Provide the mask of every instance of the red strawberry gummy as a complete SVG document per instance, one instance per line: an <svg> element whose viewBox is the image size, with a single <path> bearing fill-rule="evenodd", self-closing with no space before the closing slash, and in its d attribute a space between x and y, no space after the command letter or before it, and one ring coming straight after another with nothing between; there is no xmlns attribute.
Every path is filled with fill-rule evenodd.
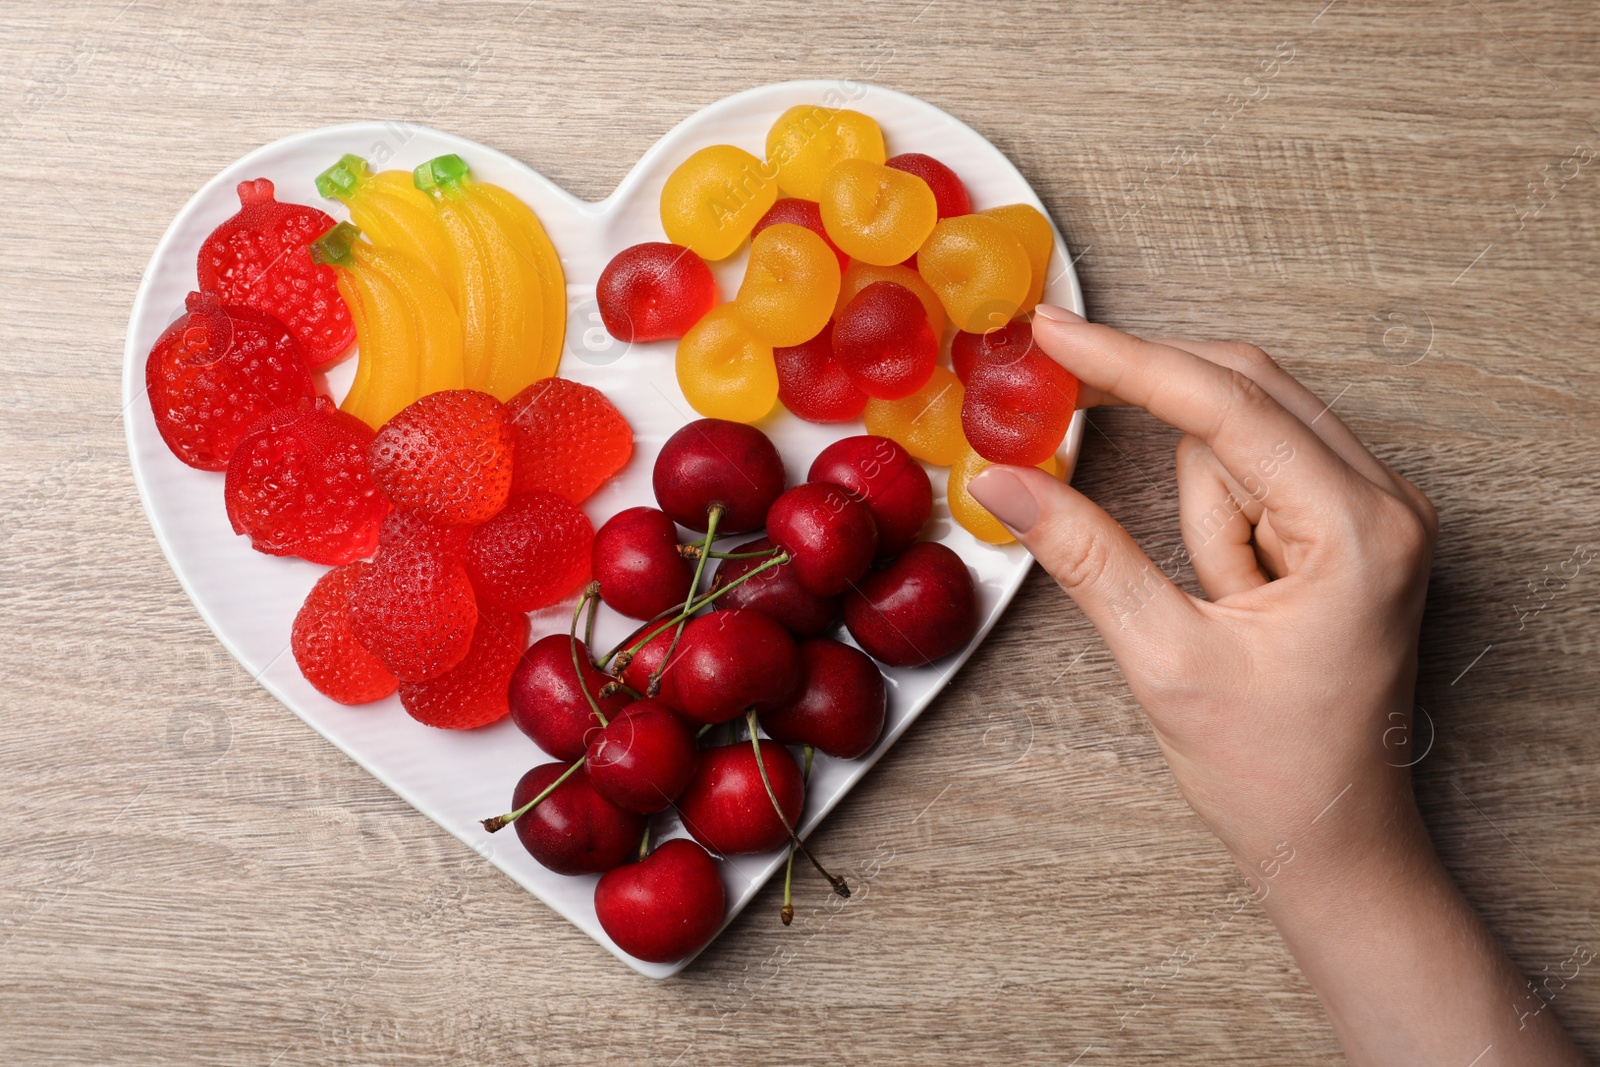
<svg viewBox="0 0 1600 1067"><path fill-rule="evenodd" d="M931 378L937 360L938 340L932 332L923 303L911 290L894 282L878 281L864 287L839 314L833 329L833 350L836 359L859 388L870 396L886 400L901 399L917 391Z"/></svg>
<svg viewBox="0 0 1600 1067"><path fill-rule="evenodd" d="M336 225L334 219L314 207L276 202L272 181L261 178L240 183L237 190L241 203L240 211L217 227L200 247L197 268L200 289L217 292L224 304L251 307L281 320L299 342L312 368L324 367L345 354L355 339L354 323L337 289L333 268L313 262L308 245Z"/></svg>
<svg viewBox="0 0 1600 1067"><path fill-rule="evenodd" d="M514 440L505 408L490 394L469 390L448 390L425 395L398 413L378 431L367 453L374 481L397 508L420 511L425 518L442 525L470 525L483 522L501 510L511 490Z"/></svg>
<svg viewBox="0 0 1600 1067"><path fill-rule="evenodd" d="M330 570L316 583L294 620L291 635L291 649L300 671L316 690L341 704L358 705L382 699L395 691L398 682L357 639L352 628L349 608L352 588L369 566L365 561L356 561Z"/></svg>
<svg viewBox="0 0 1600 1067"><path fill-rule="evenodd" d="M817 423L830 423L848 421L861 415L868 400L867 394L861 391L833 355L833 325L830 321L816 337L797 346L773 349L779 385L779 399L787 410L801 419Z"/></svg>
<svg viewBox="0 0 1600 1067"><path fill-rule="evenodd" d="M826 232L818 203L796 197L785 197L777 200L755 225L750 234L752 239L768 226L783 223L795 224L811 230L818 235L835 255L842 271L849 265L849 256L837 247Z"/></svg>
<svg viewBox="0 0 1600 1067"><path fill-rule="evenodd" d="M463 561L472 526L445 526L433 523L416 511L393 510L382 522L378 542L378 552L397 551L404 547L415 547L446 560Z"/></svg>
<svg viewBox="0 0 1600 1067"><path fill-rule="evenodd" d="M622 250L606 265L597 282L596 297L602 321L612 337L625 342L648 342L682 337L716 302L715 280L708 266L698 254L683 246L662 242L645 242Z"/></svg>
<svg viewBox="0 0 1600 1067"><path fill-rule="evenodd" d="M487 607L480 610L467 655L456 666L427 681L400 683L399 694L403 707L414 719L428 726L458 730L473 729L496 722L509 714L508 692L510 680L528 640L530 624L525 614Z"/></svg>
<svg viewBox="0 0 1600 1067"><path fill-rule="evenodd" d="M162 334L149 353L146 365L147 392L158 429L167 445L182 462L203 470L224 471L237 443L257 419L280 407L294 407L300 399L316 395L302 350L282 322L245 307L224 308L216 294L191 292L186 299L187 311Z"/></svg>
<svg viewBox="0 0 1600 1067"><path fill-rule="evenodd" d="M367 472L366 452L373 433L362 421L338 410L327 396L301 400L296 408L280 408L256 421L236 446L227 468L224 500L234 532L249 537L255 550L274 555L296 555L316 563L339 565L371 554L389 506Z"/></svg>
<svg viewBox="0 0 1600 1067"><path fill-rule="evenodd" d="M991 462L1029 467L1045 461L1059 448L1075 410L1079 383L1075 376L1038 349L1032 349L1009 361L984 361L972 369L960 414L964 433L975 452Z"/></svg>
<svg viewBox="0 0 1600 1067"><path fill-rule="evenodd" d="M418 682L437 677L458 664L468 653L479 613L476 600L464 567L415 545L403 545L381 553L355 583L350 596L351 624L357 638L400 682Z"/></svg>
<svg viewBox="0 0 1600 1067"><path fill-rule="evenodd" d="M967 384L974 368L981 362L1013 362L1029 351L1043 352L1034 343L1031 324L1027 319L1012 319L1004 327L982 334L959 331L953 336L950 349L952 369L963 385Z"/></svg>
<svg viewBox="0 0 1600 1067"><path fill-rule="evenodd" d="M465 565L475 591L484 603L509 610L529 612L554 604L582 586L589 579L594 530L585 513L561 496L540 489L513 497L501 513L472 532Z"/></svg>
<svg viewBox="0 0 1600 1067"><path fill-rule="evenodd" d="M887 159L885 166L919 177L927 183L935 196L937 218L942 219L971 213L971 202L967 189L953 170L935 158L922 153L904 153Z"/></svg>
<svg viewBox="0 0 1600 1067"><path fill-rule="evenodd" d="M559 495L576 505L588 499L604 482L623 468L633 453L632 427L600 390L564 378L552 377L535 381L506 404L515 438L515 459L512 493L520 494L539 488Z"/></svg>

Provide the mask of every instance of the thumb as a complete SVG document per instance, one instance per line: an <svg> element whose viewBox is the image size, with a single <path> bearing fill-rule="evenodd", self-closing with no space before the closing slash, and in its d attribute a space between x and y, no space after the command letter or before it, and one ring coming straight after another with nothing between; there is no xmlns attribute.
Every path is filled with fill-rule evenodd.
<svg viewBox="0 0 1600 1067"><path fill-rule="evenodd" d="M1191 598L1167 579L1120 524L1084 495L1039 469L995 465L984 469L969 483L968 492L1006 526L1056 580L1102 634L1114 655L1138 651L1154 643L1184 640L1199 618Z"/></svg>

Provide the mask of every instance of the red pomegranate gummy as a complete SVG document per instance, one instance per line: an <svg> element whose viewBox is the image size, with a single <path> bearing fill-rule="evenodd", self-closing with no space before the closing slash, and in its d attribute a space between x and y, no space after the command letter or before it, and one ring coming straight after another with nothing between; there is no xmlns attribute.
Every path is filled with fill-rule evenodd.
<svg viewBox="0 0 1600 1067"><path fill-rule="evenodd" d="M426 518L443 525L472 525L488 520L502 509L512 488L513 436L505 408L492 395L472 390L447 390L426 395L404 408L379 429L367 452L374 481L398 508L421 512Z"/></svg>
<svg viewBox="0 0 1600 1067"><path fill-rule="evenodd" d="M291 632L291 650L301 673L317 691L341 704L358 705L382 699L395 691L397 681L357 639L353 631L349 608L352 588L370 564L358 560L328 571L316 583L297 614Z"/></svg>
<svg viewBox="0 0 1600 1067"><path fill-rule="evenodd" d="M484 602L504 609L526 612L546 607L574 592L588 580L594 531L584 512L561 496L540 489L513 497L499 514L474 530L468 542L466 568L474 589Z"/></svg>
<svg viewBox="0 0 1600 1067"><path fill-rule="evenodd" d="M301 400L296 407L279 409L258 420L239 442L228 464L225 491L227 514L236 533L249 537L255 550L274 555L296 555L316 563L339 565L371 554L377 543L380 524L390 507L369 474L365 455L373 433L362 421L338 410L327 397Z"/></svg>
<svg viewBox="0 0 1600 1067"><path fill-rule="evenodd" d="M515 457L512 493L523 493L539 488L557 493L577 505L587 500L604 482L623 468L632 454L633 437L630 425L613 404L598 389L557 376L535 381L506 404L515 440Z"/></svg>
<svg viewBox="0 0 1600 1067"><path fill-rule="evenodd" d="M436 677L460 663L469 652L480 612L464 567L414 544L382 552L355 584L350 599L351 621L356 636L400 682L417 682Z"/></svg>
<svg viewBox="0 0 1600 1067"><path fill-rule="evenodd" d="M428 726L456 730L473 729L499 721L509 713L508 684L526 644L530 626L525 614L481 606L468 652L458 664L439 675L420 682L401 682L398 688L402 705L413 718Z"/></svg>
<svg viewBox="0 0 1600 1067"><path fill-rule="evenodd" d="M623 249L606 265L597 282L596 297L602 321L611 336L623 342L648 342L682 337L716 302L716 286L711 270L700 256L686 247L664 242L646 242Z"/></svg>
<svg viewBox="0 0 1600 1067"><path fill-rule="evenodd" d="M216 294L191 292L186 299L186 313L169 326L152 347L146 362L146 384L153 415L163 440L182 463L204 470L223 471L239 440L256 420L280 407L292 407L316 394L301 348L284 325L272 317L245 307L224 308Z"/></svg>

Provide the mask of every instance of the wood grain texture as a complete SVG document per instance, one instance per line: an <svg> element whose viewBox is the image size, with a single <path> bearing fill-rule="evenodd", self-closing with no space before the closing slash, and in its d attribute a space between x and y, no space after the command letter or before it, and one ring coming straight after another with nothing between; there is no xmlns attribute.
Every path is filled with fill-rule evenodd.
<svg viewBox="0 0 1600 1067"><path fill-rule="evenodd" d="M771 3L207 4L109 3L6 5L0 18L0 388L4 724L0 737L0 1061L15 1064L1083 1063L1319 1064L1342 1061L1314 997L1259 910L1205 922L1241 886L1234 868L1182 802L1103 642L1040 572L962 676L819 832L820 847L860 883L856 899L836 907L807 882L795 928L780 928L774 886L678 981L643 981L350 763L251 682L208 633L165 564L139 508L123 446L119 390L122 335L139 276L159 235L191 192L237 156L284 134L340 121L397 116L499 146L585 198L603 197L658 136L696 108L747 86L801 76L867 79L924 97L972 124L1018 162L1070 239L1094 317L1143 332L1248 339L1265 346L1439 504L1444 526L1424 630L1418 699L1437 732L1416 784L1445 861L1527 973L1552 974L1578 944L1598 946L1600 744L1594 728L1600 619L1590 568L1543 603L1529 590L1599 535L1600 168L1561 164L1600 141L1600 36L1589 4L1527 0L1067 4ZM1178 547L1170 432L1135 412L1095 414L1077 479L1162 561ZM1553 1005L1591 1055L1600 1054L1600 971L1589 968L1560 990Z"/></svg>

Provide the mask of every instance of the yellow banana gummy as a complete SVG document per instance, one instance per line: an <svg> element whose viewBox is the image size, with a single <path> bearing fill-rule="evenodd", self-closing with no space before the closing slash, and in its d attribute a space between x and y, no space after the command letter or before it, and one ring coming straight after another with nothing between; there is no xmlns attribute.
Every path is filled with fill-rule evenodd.
<svg viewBox="0 0 1600 1067"><path fill-rule="evenodd" d="M451 252L449 241L436 217L433 202L414 186L410 171L394 170L372 174L365 159L348 153L317 177L315 185L320 195L346 204L353 223L376 248L397 250L433 270L455 303L454 278L449 266Z"/></svg>

